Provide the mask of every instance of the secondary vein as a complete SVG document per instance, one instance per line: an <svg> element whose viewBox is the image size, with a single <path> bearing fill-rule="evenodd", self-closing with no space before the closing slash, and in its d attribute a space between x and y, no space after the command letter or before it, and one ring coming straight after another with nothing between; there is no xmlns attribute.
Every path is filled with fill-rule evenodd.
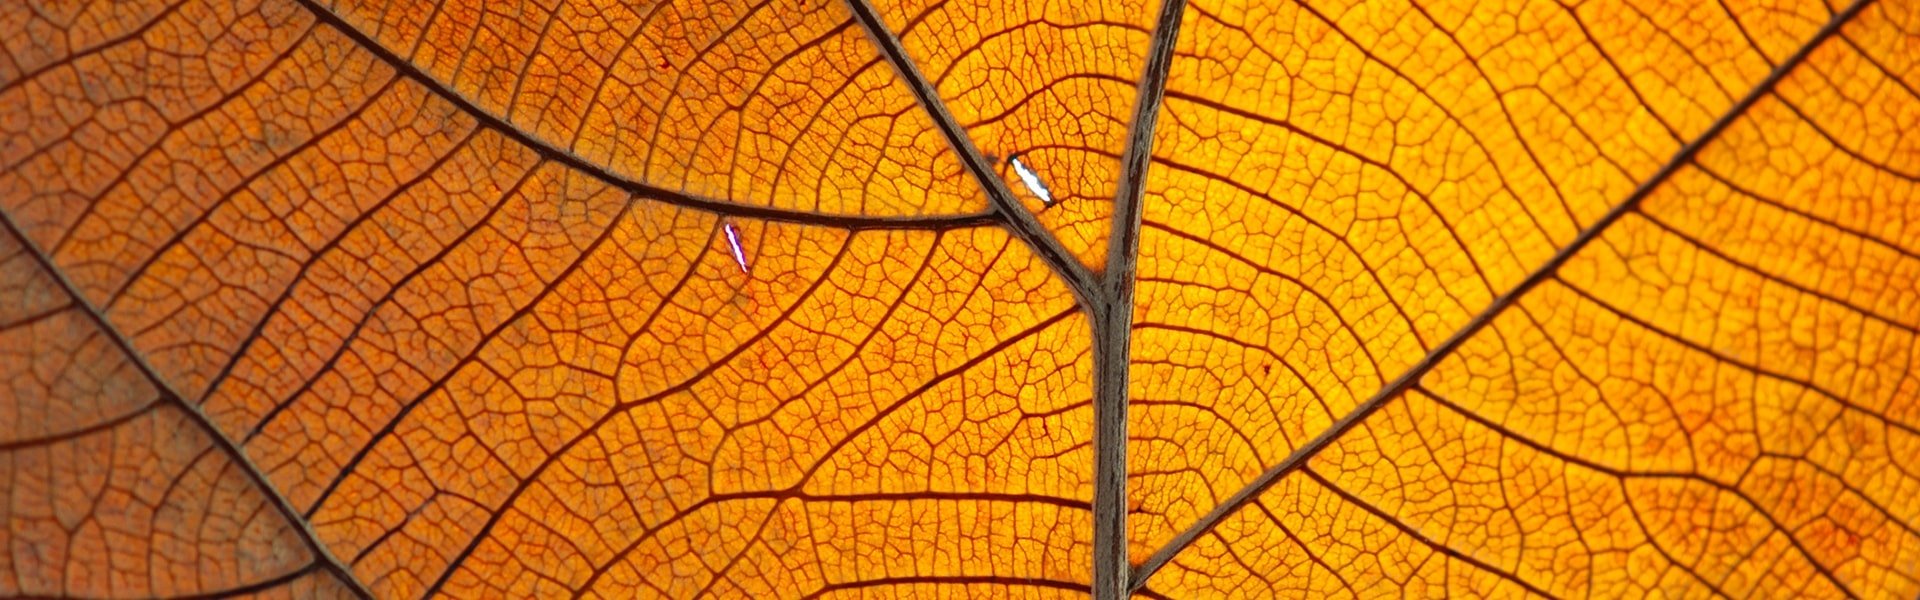
<svg viewBox="0 0 1920 600"><path fill-rule="evenodd" d="M438 97L451 103L476 119L483 127L494 130L548 159L567 166L641 198L712 213L771 221L854 230L883 229L920 229L943 230L996 224L1002 219L992 212L952 215L906 216L877 216L816 213L768 206L757 206L710 198L655 186L617 174L574 153L537 138L500 117L482 109L466 97L377 42L336 13L313 0L295 0L326 26L339 32L395 69L402 77L413 80Z"/></svg>
<svg viewBox="0 0 1920 600"><path fill-rule="evenodd" d="M1582 230L1576 238L1509 291L1497 298L1464 326L1379 391L1345 415L1327 429L1252 480L1158 550L1132 572L1131 585L1135 589L1199 537L1289 473L1301 468L1307 461L1395 397L1417 384L1421 378L1533 288L1552 277L1558 269L1615 223L1636 209L1645 198L1688 163L1707 145L1758 102L1826 40L1875 0L1856 0L1833 18L1792 56L1780 64L1707 129L1679 150L1665 165L1595 223Z"/></svg>
<svg viewBox="0 0 1920 600"><path fill-rule="evenodd" d="M1022 240L1067 283L1082 307L1090 307L1101 303L1095 275L1083 265L1020 203L951 114L928 79L920 71L916 62L907 55L899 38L886 26L868 0L846 0L847 5L886 59L890 63L957 154L965 167L983 188L998 217L1014 236Z"/></svg>

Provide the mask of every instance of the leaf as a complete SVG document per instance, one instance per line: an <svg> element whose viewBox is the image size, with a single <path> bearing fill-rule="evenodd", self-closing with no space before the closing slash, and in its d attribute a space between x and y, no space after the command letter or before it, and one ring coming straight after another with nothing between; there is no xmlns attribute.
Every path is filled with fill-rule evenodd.
<svg viewBox="0 0 1920 600"><path fill-rule="evenodd" d="M188 593L238 594L265 588L281 588L294 593L336 595L344 591L330 573L320 570L296 515L257 486L261 473L228 448L203 414L154 388L144 367L76 301L14 235L0 235L0 285L9 301L0 307L6 350L0 371L8 383L0 436L0 480L7 482L6 491L7 593L166 596Z"/></svg>
<svg viewBox="0 0 1920 600"><path fill-rule="evenodd" d="M1920 119L1920 10L1905 0L1544 3L1182 1L1081 6L937 2L690 3L242 0L0 3L0 291L1 595L69 597L346 596L1018 596L1419 595L1911 597L1920 592L1919 381L1914 375L1920 247L1910 203L1920 152L1907 130Z"/></svg>
<svg viewBox="0 0 1920 600"><path fill-rule="evenodd" d="M1133 462L1161 475L1135 476L1135 556L1155 551L1140 570L1149 588L1174 597L1232 590L1335 594L1394 586L1412 593L1567 596L1676 594L1907 597L1920 585L1915 503L1906 495L1920 393L1912 371L1914 238L1902 228L1915 149L1888 123L1911 121L1917 107L1911 66L1886 58L1915 43L1911 6L1859 3L1829 17L1818 5L1760 15L1733 8L1697 7L1704 29L1636 43L1674 59L1625 63L1609 29L1651 30L1620 6L1541 7L1517 29L1438 31L1425 19L1352 17L1327 21L1308 11L1269 22L1320 38L1337 63L1275 84L1352 91L1355 109L1328 97L1341 117L1316 133L1313 117L1271 124L1297 171L1257 188L1235 173L1170 174L1167 208L1194 206L1195 189L1224 189L1191 210L1268 225L1277 247L1214 240L1191 213L1149 214L1140 286L1165 278L1167 308L1141 300L1145 329L1134 360L1166 356L1167 376L1146 377ZM1437 87L1385 57L1396 52L1415 63L1506 65L1498 74L1539 73L1536 81L1463 78L1467 102L1415 97L1374 125L1358 107L1385 105L1365 99ZM1168 90L1172 145L1219 143L1271 111L1203 98L1183 104L1178 68ZM1443 56L1489 46L1476 40L1555 31L1588 31L1559 55L1494 51L1457 62ZM1221 272L1293 327L1265 325L1256 300L1208 305L1181 274ZM1699 95L1683 103L1619 100L1671 97L1676 81L1715 81L1746 96ZM1403 131L1450 149L1466 134L1478 140L1441 160L1422 159L1427 145L1395 146ZM1740 33L1752 41L1706 54L1676 40ZM1436 44L1418 52L1360 41L1385 37ZM1155 256L1173 256L1193 266L1152 271ZM1371 35L1371 26L1413 28L1399 37ZM1202 17L1184 35L1213 40ZM1558 63L1531 70L1509 62L1530 59ZM1197 503L1172 490L1210 489ZM1152 381L1186 383L1166 392Z"/></svg>

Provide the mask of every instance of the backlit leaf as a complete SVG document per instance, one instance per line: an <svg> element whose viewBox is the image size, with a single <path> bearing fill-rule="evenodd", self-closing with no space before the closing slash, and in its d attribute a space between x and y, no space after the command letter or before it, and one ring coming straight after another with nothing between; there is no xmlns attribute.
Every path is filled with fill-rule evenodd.
<svg viewBox="0 0 1920 600"><path fill-rule="evenodd" d="M1920 4L1909 0L1470 2L1419 0L624 2L609 0L19 0L0 12L0 595L32 597L564 597L1525 595L1911 597L1920 592L1920 202Z"/></svg>

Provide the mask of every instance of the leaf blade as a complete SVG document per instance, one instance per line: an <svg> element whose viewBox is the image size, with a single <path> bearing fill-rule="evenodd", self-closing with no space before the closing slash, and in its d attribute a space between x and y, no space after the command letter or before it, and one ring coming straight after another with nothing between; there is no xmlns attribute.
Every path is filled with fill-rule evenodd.
<svg viewBox="0 0 1920 600"><path fill-rule="evenodd" d="M1535 287L1559 277L1559 270L1618 221L1633 214L1636 220L1659 221L1653 217L1639 218L1641 204L1676 174L1695 167L1699 153L1728 128L1745 118L1749 110L1769 97L1790 73L1866 8L1868 3L1853 3L1835 15L1812 40L1779 64L1772 73L1700 136L1686 146L1653 177L1638 188L1635 193L1588 229L1514 290L1506 294L1473 319L1463 331L1455 334L1379 393L1337 421L1335 425L1302 446L1210 512L1197 525L1186 530L1168 546L1156 551L1139 569L1148 575L1169 563L1180 550L1228 519L1239 508L1252 506L1265 490L1295 472L1303 472L1323 486L1346 495L1310 466L1316 456L1332 445L1340 444L1348 432L1363 423L1383 419L1374 412L1417 389L1424 398L1433 393L1421 387L1422 378L1449 359L1480 330L1491 324ZM1827 576L1846 595L1855 594L1828 572ZM1469 419L1478 419L1473 410L1455 410ZM1299 492L1287 491L1288 498ZM1358 502L1348 495L1349 503Z"/></svg>
<svg viewBox="0 0 1920 600"><path fill-rule="evenodd" d="M59 296L56 306L31 319L8 318L7 330L30 328L47 318L78 321L51 333L51 337L106 338L104 356L92 355L78 365L109 372L131 370L139 382L84 382L82 373L44 389L8 394L7 411L15 416L14 427L27 431L10 431L0 448L26 472L39 465L49 472L75 470L74 479L112 479L112 473L86 473L94 460L84 443L108 434L150 441L155 455L156 462L179 463L167 488L155 490L152 481L119 482L132 496L170 496L181 480L196 481L196 476L218 479L229 470L239 470L245 486L261 497L255 498L243 491L235 499L217 490L190 490L186 493L202 493L203 520L213 521L222 517L214 509L242 512L265 509L274 510L306 553L307 564L278 575L263 576L260 569L293 566L271 564L289 558L252 546L262 541L248 538L261 532L243 531L239 540L222 540L212 536L223 531L175 531L191 551L222 555L222 542L241 546L226 560L242 571L240 579L215 589L184 590L190 593L237 594L303 584L322 571L349 595L361 598L372 597L351 571L345 568L235 441L231 439L196 405L185 401L136 354L127 339L53 267L51 260L23 234L11 217L0 210L0 252L6 263L25 262L3 269L6 280L0 286L28 296ZM58 427L58 433L34 435L23 413L38 413L42 416L61 410L55 403L82 404L84 399L70 394L107 396L101 403L121 404L122 414L80 426ZM178 559L153 543L145 557L137 557L148 565L149 580L120 582L159 592L178 583L155 577L154 570ZM95 507L110 495L105 489L88 499L83 484L67 490L46 489L50 514L93 510L65 503L67 493L75 492ZM67 573L114 569L113 563L97 564L102 556L63 552L64 548L49 553L74 562L62 566ZM29 571L12 579L18 593L35 594L65 592L71 584L96 588L103 582L58 582L58 586L37 590L26 580L40 574ZM183 447L167 443L169 424L190 427L200 432L200 444ZM33 457L34 451L70 445L76 446L77 461L68 462L47 456ZM202 456L215 450L227 460L214 475L197 468ZM98 517L110 527L127 527L142 515L109 513ZM36 513L29 483L20 482L21 512ZM36 312L33 306L13 306L10 301L5 312ZM119 553L138 554L140 540L133 540L132 547L115 548ZM152 397L136 409L123 406L143 396ZM8 524L9 532L30 524L15 521ZM29 373L13 373L17 379L37 379ZM59 540L43 539L40 543L57 547ZM17 365L24 368L37 361L26 360ZM147 518L154 518L163 511L155 509ZM96 535L105 533L96 528L86 528ZM109 456L108 468L119 459ZM73 538L81 538L73 532L62 532ZM45 527L34 534L49 534ZM102 385L99 389L74 389Z"/></svg>

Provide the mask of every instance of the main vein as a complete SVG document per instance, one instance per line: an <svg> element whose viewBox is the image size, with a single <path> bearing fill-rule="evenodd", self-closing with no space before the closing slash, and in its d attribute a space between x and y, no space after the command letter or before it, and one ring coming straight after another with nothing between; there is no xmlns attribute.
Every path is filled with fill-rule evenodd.
<svg viewBox="0 0 1920 600"><path fill-rule="evenodd" d="M1678 151L1665 165L1595 223L1582 230L1574 240L1505 294L1499 297L1461 328L1378 392L1276 464L1270 467L1151 555L1131 574L1131 589L1139 589L1149 577L1199 537L1288 474L1302 467L1307 461L1395 397L1417 384L1418 380L1496 318L1531 289L1554 276L1558 269L1616 222L1637 209L1641 202L1676 172L1691 162L1698 152L1764 97L1811 53L1874 0L1857 0L1832 17L1811 39L1779 65L1707 129Z"/></svg>
<svg viewBox="0 0 1920 600"><path fill-rule="evenodd" d="M1092 322L1095 353L1093 539L1092 593L1095 598L1116 600L1128 594L1126 458L1129 354L1134 281L1143 197L1157 118L1186 1L1170 0L1163 2L1138 88L1134 114L1122 158L1122 172L1116 188L1112 229L1105 272L1098 279L1074 258L1020 205L952 116L932 86L867 0L847 0L848 5L982 186L1009 229L1038 253L1070 286Z"/></svg>
<svg viewBox="0 0 1920 600"><path fill-rule="evenodd" d="M1158 118L1186 0L1163 0L1138 84L1134 112L1121 159L1121 174L1116 186L1103 289L1104 303L1092 314L1095 364L1093 534L1092 596L1098 600L1119 600L1129 594L1127 457L1130 392L1130 352L1138 251L1146 185Z"/></svg>

